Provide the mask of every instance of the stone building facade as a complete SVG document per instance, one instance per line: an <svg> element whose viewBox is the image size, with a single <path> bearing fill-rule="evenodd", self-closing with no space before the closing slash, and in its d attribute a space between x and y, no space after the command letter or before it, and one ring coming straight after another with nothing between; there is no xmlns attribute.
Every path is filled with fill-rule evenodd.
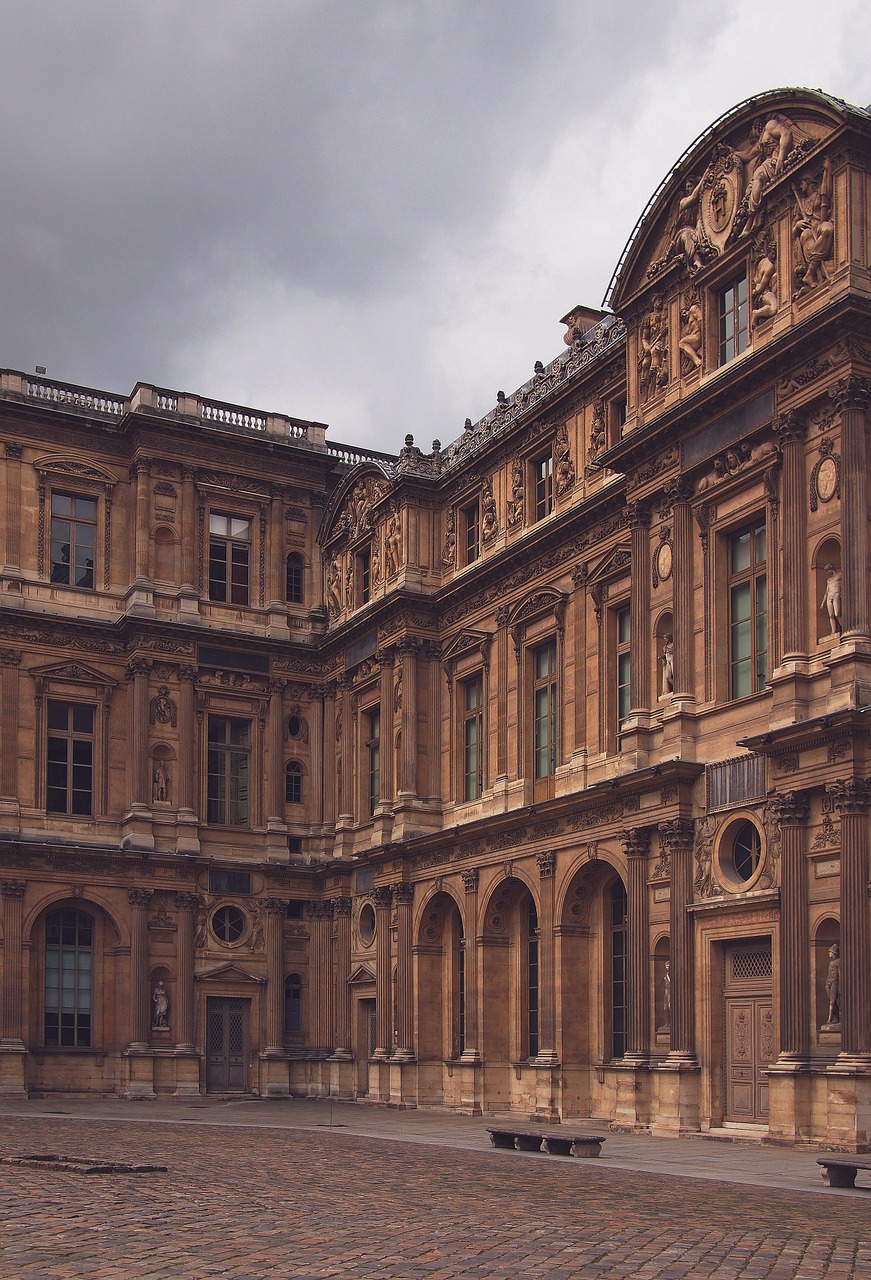
<svg viewBox="0 0 871 1280"><path fill-rule="evenodd" d="M871 116L817 92L779 90L728 112L687 151L651 199L615 271L605 312L577 307L566 316L565 350L448 447L380 454L329 443L323 426L138 384L129 399L7 370L0 377L0 681L0 873L3 983L0 1090L8 1095L336 1095L399 1105L598 1119L658 1134L751 1127L777 1141L867 1146L871 1098L869 847L871 663L867 446L871 341Z"/></svg>

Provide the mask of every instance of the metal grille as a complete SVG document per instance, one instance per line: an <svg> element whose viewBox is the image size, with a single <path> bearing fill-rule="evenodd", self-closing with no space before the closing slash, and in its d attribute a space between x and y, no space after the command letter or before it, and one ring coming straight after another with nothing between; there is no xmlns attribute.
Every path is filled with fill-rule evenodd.
<svg viewBox="0 0 871 1280"><path fill-rule="evenodd" d="M758 753L749 754L706 766L707 807L709 811L728 807L765 797L765 758Z"/></svg>
<svg viewBox="0 0 871 1280"><path fill-rule="evenodd" d="M771 977L772 971L772 961L770 949L761 949L759 950L735 952L732 955L732 978L737 981Z"/></svg>

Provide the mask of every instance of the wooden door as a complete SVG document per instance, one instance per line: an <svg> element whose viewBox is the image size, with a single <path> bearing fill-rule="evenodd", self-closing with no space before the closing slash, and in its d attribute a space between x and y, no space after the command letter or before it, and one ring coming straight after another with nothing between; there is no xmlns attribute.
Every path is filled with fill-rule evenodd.
<svg viewBox="0 0 871 1280"><path fill-rule="evenodd" d="M207 1092L244 1092L247 1088L247 1069L248 1013L250 1004L249 1000L209 997L207 1003L206 1050L207 1054L206 1075Z"/></svg>
<svg viewBox="0 0 871 1280"><path fill-rule="evenodd" d="M770 941L754 945L730 948L726 956L725 1029L726 1121L749 1123L768 1123L768 1067L775 1057L775 1051L771 981L771 960Z"/></svg>

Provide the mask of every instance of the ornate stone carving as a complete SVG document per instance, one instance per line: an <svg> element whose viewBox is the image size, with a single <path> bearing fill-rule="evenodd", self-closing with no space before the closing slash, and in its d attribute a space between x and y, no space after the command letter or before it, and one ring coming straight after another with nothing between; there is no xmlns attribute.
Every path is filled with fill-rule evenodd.
<svg viewBox="0 0 871 1280"><path fill-rule="evenodd" d="M326 582L327 606L329 616L335 619L341 612L343 607L342 580L338 559L334 557L329 562L327 567Z"/></svg>
<svg viewBox="0 0 871 1280"><path fill-rule="evenodd" d="M829 394L833 401L839 413L852 409L867 410L871 396L871 388L867 379L854 375L850 375L840 380L829 390Z"/></svg>
<svg viewBox="0 0 871 1280"><path fill-rule="evenodd" d="M142 909L146 909L150 904L154 891L149 889L137 888L131 888L128 892L128 900L131 907Z"/></svg>
<svg viewBox="0 0 871 1280"><path fill-rule="evenodd" d="M165 803L169 801L171 780L166 761L159 756L154 763L152 771L152 802Z"/></svg>
<svg viewBox="0 0 871 1280"><path fill-rule="evenodd" d="M806 824L809 810L808 798L806 793L802 791L775 794L769 798L768 805L781 828L785 826L802 826Z"/></svg>
<svg viewBox="0 0 871 1280"><path fill-rule="evenodd" d="M389 908L392 902L392 889L388 886L376 886L371 893L376 907Z"/></svg>
<svg viewBox="0 0 871 1280"><path fill-rule="evenodd" d="M481 494L481 518L482 540L485 544L492 540L497 534L499 530L498 518L495 499L493 495L492 481L488 479L483 482Z"/></svg>
<svg viewBox="0 0 871 1280"><path fill-rule="evenodd" d="M698 481L697 491L701 493L715 487L757 463L777 455L777 447L771 440L753 445L745 442L738 443L713 459L713 470Z"/></svg>
<svg viewBox="0 0 871 1280"><path fill-rule="evenodd" d="M754 267L751 288L751 322L755 326L774 317L778 308L778 298L776 290L776 244L772 233L760 238L755 248Z"/></svg>
<svg viewBox="0 0 871 1280"><path fill-rule="evenodd" d="M332 899L334 916L339 917L350 917L352 912L353 902L351 897L341 896L336 898Z"/></svg>
<svg viewBox="0 0 871 1280"><path fill-rule="evenodd" d="M158 980L152 992L152 1029L159 1030L166 1030L169 1026L169 1016L170 1006L169 995L162 980Z"/></svg>
<svg viewBox="0 0 871 1280"><path fill-rule="evenodd" d="M794 297L798 298L820 285L828 283L834 248L833 187L831 161L826 157L820 170L815 173L806 171L792 187L797 208L793 229L794 259Z"/></svg>
<svg viewBox="0 0 871 1280"><path fill-rule="evenodd" d="M445 541L441 555L442 563L447 567L454 567L456 562L456 551L457 543L455 514L452 508L447 515Z"/></svg>
<svg viewBox="0 0 871 1280"><path fill-rule="evenodd" d="M832 439L824 438L819 445L820 458L812 470L810 480L810 511L816 512L820 502L827 503L833 499L841 497L841 457L834 452Z"/></svg>
<svg viewBox="0 0 871 1280"><path fill-rule="evenodd" d="M554 458L554 467L555 489L557 497L562 497L571 490L574 485L576 477L575 468L571 456L567 427L564 423L556 429L553 448Z"/></svg>
<svg viewBox="0 0 871 1280"><path fill-rule="evenodd" d="M479 872L477 868L467 868L461 871L461 873L464 889L466 893L472 893L477 891L479 883Z"/></svg>
<svg viewBox="0 0 871 1280"><path fill-rule="evenodd" d="M520 459L515 458L512 462L510 479L511 493L507 506L507 518L506 522L508 527L514 527L523 523L524 513L524 482L523 465Z"/></svg>
<svg viewBox="0 0 871 1280"><path fill-rule="evenodd" d="M414 891L414 887L413 883L405 882L398 882L392 886L394 900L397 905L408 905L413 901Z"/></svg>
<svg viewBox="0 0 871 1280"><path fill-rule="evenodd" d="M862 814L867 812L871 798L871 779L853 777L839 780L827 786L826 791L837 811L842 814Z"/></svg>
<svg viewBox="0 0 871 1280"><path fill-rule="evenodd" d="M306 918L312 921L321 920L330 920L332 917L332 903L329 899L325 901L313 901L305 903Z"/></svg>
<svg viewBox="0 0 871 1280"><path fill-rule="evenodd" d="M681 334L678 346L681 354L681 371L686 375L699 369L702 364L703 336L703 315L698 294L694 291L680 311Z"/></svg>
<svg viewBox="0 0 871 1280"><path fill-rule="evenodd" d="M15 880L3 880L0 884L0 892L4 899L19 900L23 899L26 891L26 882Z"/></svg>
<svg viewBox="0 0 871 1280"><path fill-rule="evenodd" d="M396 511L392 511L388 518L385 531L385 570L388 578L398 574L402 561L402 544L399 515Z"/></svg>
<svg viewBox="0 0 871 1280"><path fill-rule="evenodd" d="M651 309L643 319L640 332L640 355L638 361L638 382L641 402L646 402L659 390L665 387L668 381L668 320L661 295L655 295L651 304Z"/></svg>
<svg viewBox="0 0 871 1280"><path fill-rule="evenodd" d="M536 856L536 861L541 879L551 878L554 876L556 867L556 854L552 851L547 851L541 853Z"/></svg>
<svg viewBox="0 0 871 1280"><path fill-rule="evenodd" d="M649 851L650 841L650 827L639 827L621 832L619 837L622 845L624 854L628 857L645 857Z"/></svg>
<svg viewBox="0 0 871 1280"><path fill-rule="evenodd" d="M175 703L169 695L169 691L167 685L160 685L156 696L151 699L149 707L149 724L159 724L175 728L177 724L177 708Z"/></svg>

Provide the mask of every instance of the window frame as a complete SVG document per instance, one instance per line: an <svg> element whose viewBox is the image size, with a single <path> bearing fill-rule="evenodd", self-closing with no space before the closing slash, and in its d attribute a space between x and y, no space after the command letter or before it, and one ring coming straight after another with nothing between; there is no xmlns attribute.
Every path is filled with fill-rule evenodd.
<svg viewBox="0 0 871 1280"><path fill-rule="evenodd" d="M43 919L42 932L41 1045L52 1051L94 1049L97 1042L95 1030L98 983L96 962L98 954L99 922L94 915L77 907L61 905L47 911ZM86 948L81 943L65 944L62 937L58 943L59 959L57 967L58 981L57 1040L48 1036L49 1004L49 974L51 967L48 962L49 950L56 944L49 942L49 926L53 917L61 917L61 930L64 915L76 916L76 934L81 920L89 921L90 941ZM73 952L75 961L73 968L75 975L73 1013L73 1042L64 1044L62 1022L64 989L60 977L62 973L69 972L69 967L64 965L62 957L65 950ZM79 1000L80 990L78 957L86 953L90 956L86 970L88 975L87 994L87 1035L80 1038L79 1015Z"/></svg>
<svg viewBox="0 0 871 1280"><path fill-rule="evenodd" d="M96 779L98 751L97 734L97 708L94 703L48 696L45 711L45 807L47 815L91 820L95 815ZM63 807L50 806L51 793L62 789L51 782L52 766L64 766L66 776L64 781L65 803ZM62 731L51 724L53 708L65 708L67 727ZM75 726L76 710L90 712L91 728L85 731ZM87 769L89 773L89 784L86 788L73 786L77 769ZM52 743L67 743L64 760L52 760ZM89 807L76 809L71 803L76 793L87 794ZM88 743L90 749L88 761L76 760L76 748Z"/></svg>
<svg viewBox="0 0 871 1280"><path fill-rule="evenodd" d="M607 886L603 895L603 910L605 914L607 952L606 956L607 1024L605 1031L608 1061L622 1061L626 1055L629 1031L629 1005L630 1001L628 953L629 943L628 893L622 879L618 876ZM616 907L615 896L617 889L621 893L622 917L619 922L615 921Z"/></svg>
<svg viewBox="0 0 871 1280"><path fill-rule="evenodd" d="M285 1040L295 1041L304 1036L304 1026L303 1011L304 1007L303 994L304 984L302 976L299 972L293 972L286 975L284 982L284 1002L283 1035ZM295 1013L295 1018L290 1019L288 1015L292 1007Z"/></svg>
<svg viewBox="0 0 871 1280"><path fill-rule="evenodd" d="M541 973L540 960L541 924L534 897L530 894L520 906L521 917L519 922L522 933L522 987L521 996L522 1018L522 1035L521 1056L527 1061L533 1061L538 1055L540 1048Z"/></svg>
<svg viewBox="0 0 871 1280"><path fill-rule="evenodd" d="M254 731L252 717L232 715L223 711L208 710L206 714L205 793L206 826L223 827L235 830L252 828L253 782L251 764L254 752ZM238 762L245 761L244 802L241 798L235 803L244 804L244 814L236 822L231 819L233 801L232 796L233 784L240 779L233 774L233 761L238 758ZM232 733L232 725L243 726L248 734L246 744L234 743L228 740L221 742L211 737L212 725L220 721L225 723L227 739ZM224 796L212 795L212 778L222 778L224 782ZM213 754L223 756L223 766L220 772L211 768ZM212 804L222 805L223 819L212 819Z"/></svg>
<svg viewBox="0 0 871 1280"><path fill-rule="evenodd" d="M559 711L560 692L559 669L559 646L557 636L552 635L529 645L531 704L531 750L530 773L534 786L551 785L560 761L559 743L561 729ZM547 670L539 675L538 668L539 659L546 654L553 659L548 664ZM547 727L543 748L539 743L538 728L542 724ZM539 765L542 749L546 752L546 769L540 773ZM544 705L544 715L539 714L540 705Z"/></svg>
<svg viewBox="0 0 871 1280"><path fill-rule="evenodd" d="M630 718L632 703L631 605L627 599L616 603L611 611L613 619L614 685L614 714L615 738L619 748L624 723Z"/></svg>
<svg viewBox="0 0 871 1280"><path fill-rule="evenodd" d="M480 497L476 496L473 500L461 505L458 509L458 522L460 529L460 561L462 566L468 566L478 561L481 556L481 506Z"/></svg>
<svg viewBox="0 0 871 1280"><path fill-rule="evenodd" d="M462 695L460 711L460 792L463 804L479 800L483 796L485 772L485 684L483 668L458 680ZM470 743L470 728L478 735L475 743ZM470 694L474 691L478 694L477 701L470 705ZM470 755L474 752L475 758L470 770Z"/></svg>
<svg viewBox="0 0 871 1280"><path fill-rule="evenodd" d="M286 761L285 768L285 805L302 805L304 801L304 784L303 780L305 772L302 763L296 759ZM291 793L290 781L291 776L296 780L293 789L296 793L292 798Z"/></svg>
<svg viewBox="0 0 871 1280"><path fill-rule="evenodd" d="M289 550L285 558L285 603L292 605L305 605L305 584L304 580L305 568L304 556L299 551Z"/></svg>
<svg viewBox="0 0 871 1280"><path fill-rule="evenodd" d="M751 344L750 309L751 304L749 278L746 263L743 268L718 284L714 289L715 307L716 339L714 347L717 357L717 367L722 368L731 363L749 349ZM736 294L735 300L729 300Z"/></svg>
<svg viewBox="0 0 871 1280"><path fill-rule="evenodd" d="M771 654L771 585L767 521L764 512L757 517L723 533L726 579L725 602L729 640L727 663L727 693L729 701L737 701L765 691L768 685ZM747 568L734 569L734 553L739 539L750 537L750 559ZM749 656L736 658L736 629L739 625L749 627ZM735 622L734 615L737 593L749 587L749 613ZM736 667L742 667L749 663L750 688L740 691L736 679ZM764 538L764 557L758 558L758 539L760 532ZM760 643L760 622L764 629L764 648ZM764 608L759 607L760 591L764 599Z"/></svg>
<svg viewBox="0 0 871 1280"><path fill-rule="evenodd" d="M365 777L367 785L365 790L367 815L369 819L374 817L381 803L381 772L382 720L380 703L375 703L363 711L365 719L365 732L366 768Z"/></svg>
<svg viewBox="0 0 871 1280"><path fill-rule="evenodd" d="M545 451L537 454L529 460L530 482L530 491L533 497L532 508L533 523L537 523L547 518L554 510L554 461L552 445Z"/></svg>
<svg viewBox="0 0 871 1280"><path fill-rule="evenodd" d="M206 552L206 576L207 596L210 603L225 605L232 608L249 608L252 602L252 551L254 544L255 516L249 512L231 512L219 506L210 506L205 515L208 536ZM243 593L242 582L233 582L233 571L237 564L241 567L241 561L236 562L233 555L234 549L245 549L245 576ZM217 546L223 546L225 552L223 576L213 573L213 566L216 562L213 552ZM248 529L248 538L241 538L233 533L232 526L234 521L247 523ZM221 533L212 529L212 520L224 520L228 522L228 532ZM224 595L213 594L219 581L223 585ZM235 590L239 598L232 598Z"/></svg>
<svg viewBox="0 0 871 1280"><path fill-rule="evenodd" d="M100 525L100 504L98 495L64 490L59 486L51 488L48 501L49 527L49 581L52 586L67 586L76 590L95 591L97 587L97 560ZM92 530L90 549L92 553L89 568L85 567L84 572L90 575L90 582L72 581L73 573L78 557L79 541L78 532L81 528ZM65 543L55 537L55 521L69 525L69 540ZM76 511L76 504L85 502L93 505L93 519L86 519ZM54 550L56 544L69 549L66 563L55 559ZM55 501L66 500L70 505L70 512L55 512ZM54 575L57 568L69 570L67 580Z"/></svg>

